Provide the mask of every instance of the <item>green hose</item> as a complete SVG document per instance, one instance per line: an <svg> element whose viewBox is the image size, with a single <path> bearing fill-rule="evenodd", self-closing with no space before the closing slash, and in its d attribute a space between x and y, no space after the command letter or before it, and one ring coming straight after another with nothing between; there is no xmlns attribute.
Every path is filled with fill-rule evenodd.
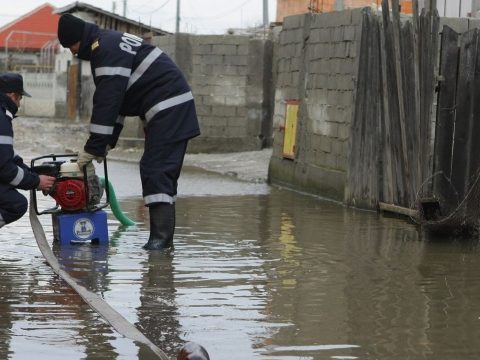
<svg viewBox="0 0 480 360"><path fill-rule="evenodd" d="M131 220L128 216L127 217L121 209L118 202L112 185L110 181L108 181L108 185L109 197L110 206L115 217L119 220L122 225L130 226L136 224L135 221ZM101 177L99 177L102 184L105 188L105 178Z"/></svg>

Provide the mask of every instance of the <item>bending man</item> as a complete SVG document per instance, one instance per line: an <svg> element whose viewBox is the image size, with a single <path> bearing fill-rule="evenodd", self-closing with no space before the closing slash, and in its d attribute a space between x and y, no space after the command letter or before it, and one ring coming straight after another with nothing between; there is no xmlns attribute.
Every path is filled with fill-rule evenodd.
<svg viewBox="0 0 480 360"><path fill-rule="evenodd" d="M181 72L171 59L158 48L146 43L136 35L101 29L97 25L86 22L70 14L63 14L59 20L58 35L60 43L79 58L90 62L96 88L93 98L93 108L90 123L90 134L83 151L79 153L78 162L81 168L93 160L101 161L106 155L108 150L115 146L122 128L124 116L139 116L144 123L145 137L145 146L140 166L144 203L149 208L150 220L150 236L143 248L151 250L159 250L172 247L175 224L175 204L177 192L177 183L183 163L188 140L200 134L198 121L192 94L190 88Z"/></svg>

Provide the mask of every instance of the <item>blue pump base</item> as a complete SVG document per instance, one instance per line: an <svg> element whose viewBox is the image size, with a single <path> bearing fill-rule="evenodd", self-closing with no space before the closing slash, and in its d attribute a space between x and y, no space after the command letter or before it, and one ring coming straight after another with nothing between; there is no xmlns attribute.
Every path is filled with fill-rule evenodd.
<svg viewBox="0 0 480 360"><path fill-rule="evenodd" d="M107 215L105 211L101 210L91 212L65 213L52 213L52 219L54 239L62 244L82 244L86 243L103 244L108 244L109 240L108 238Z"/></svg>

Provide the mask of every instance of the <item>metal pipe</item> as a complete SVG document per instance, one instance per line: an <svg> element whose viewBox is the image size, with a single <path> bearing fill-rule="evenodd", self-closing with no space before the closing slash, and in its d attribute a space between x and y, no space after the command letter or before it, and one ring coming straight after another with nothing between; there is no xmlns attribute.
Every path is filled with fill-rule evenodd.
<svg viewBox="0 0 480 360"><path fill-rule="evenodd" d="M180 29L180 10L181 6L180 1L182 0L177 0L176 18L176 33L179 33Z"/></svg>
<svg viewBox="0 0 480 360"><path fill-rule="evenodd" d="M263 0L263 23L264 27L267 27L269 22L268 15L268 0Z"/></svg>

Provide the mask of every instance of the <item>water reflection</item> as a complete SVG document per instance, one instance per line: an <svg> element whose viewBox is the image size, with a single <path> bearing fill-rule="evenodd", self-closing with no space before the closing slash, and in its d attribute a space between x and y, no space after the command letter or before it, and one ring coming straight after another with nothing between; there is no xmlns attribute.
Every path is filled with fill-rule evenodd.
<svg viewBox="0 0 480 360"><path fill-rule="evenodd" d="M123 228L109 212L110 246L53 246L62 266L83 285L103 296L105 300L173 358L183 341L195 341L205 346L213 359L245 360L294 359L477 359L480 351L477 339L480 329L478 307L480 300L480 261L477 238L468 241L440 240L425 235L415 226L403 220L341 207L336 204L278 189L252 189L232 180L217 193L214 184L221 184L225 179L209 182L201 176L185 177L183 185L190 189L199 187L210 196L180 196L177 205L177 226L174 252L167 254L146 253L141 247L148 238L148 213L137 195L121 198L121 207L139 223L136 227ZM2 228L0 247L0 358L25 359L34 355L39 359L154 359L148 350L120 336L82 302L44 263L34 243L27 219L23 219L16 228L9 226ZM44 217L43 222L49 235L50 220Z"/></svg>
<svg viewBox="0 0 480 360"><path fill-rule="evenodd" d="M174 283L174 275L176 271L172 263L174 254L168 253L150 252L143 263L144 269L141 279L140 298L140 304L136 309L138 317L138 328L149 338L155 343L160 345L165 352L175 354L183 343L178 333L179 327L176 299L176 291ZM138 359L146 359L151 353L145 348L141 348L138 355Z"/></svg>

